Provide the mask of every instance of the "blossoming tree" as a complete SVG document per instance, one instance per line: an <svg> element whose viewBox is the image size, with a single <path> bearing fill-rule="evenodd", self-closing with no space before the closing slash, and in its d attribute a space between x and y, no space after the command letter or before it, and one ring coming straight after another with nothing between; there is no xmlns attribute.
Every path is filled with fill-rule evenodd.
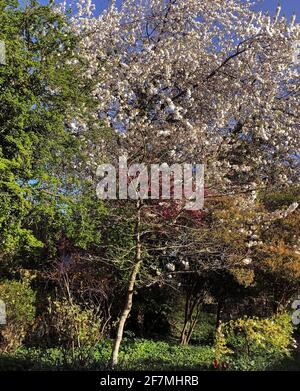
<svg viewBox="0 0 300 391"><path fill-rule="evenodd" d="M82 35L81 53L89 63L89 69L85 77L93 79L96 85L93 96L98 100L97 116L116 130L117 144L110 151L108 145L105 152L113 161L117 153L126 155L131 162L158 163L206 163L206 181L215 192L231 194L250 192L253 197L258 189L270 186L288 185L297 179L299 174L299 104L299 83L293 43L300 39L300 28L293 17L290 22L280 15L280 7L273 18L266 14L252 12L250 3L236 0L124 0L120 10L113 4L99 16L93 15L93 6L90 1L81 0L77 3L79 12L73 17L74 30ZM141 248L141 205L138 201L136 212L136 250L127 294L126 305L120 319L112 360L114 366L118 361L118 353L126 320L131 310L134 287L142 263Z"/></svg>

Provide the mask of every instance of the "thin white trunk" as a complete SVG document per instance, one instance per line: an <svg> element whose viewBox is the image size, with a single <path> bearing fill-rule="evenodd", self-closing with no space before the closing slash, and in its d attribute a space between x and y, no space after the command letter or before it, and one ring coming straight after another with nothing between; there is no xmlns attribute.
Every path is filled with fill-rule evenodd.
<svg viewBox="0 0 300 391"><path fill-rule="evenodd" d="M135 251L135 261L131 273L128 285L126 300L124 308L122 312L118 326L116 337L114 343L111 359L112 368L118 364L118 358L120 346L123 338L124 326L132 308L133 296L136 280L142 263L141 256L141 240L140 236L141 214L141 206L138 202L137 218L135 230L135 238L136 242Z"/></svg>

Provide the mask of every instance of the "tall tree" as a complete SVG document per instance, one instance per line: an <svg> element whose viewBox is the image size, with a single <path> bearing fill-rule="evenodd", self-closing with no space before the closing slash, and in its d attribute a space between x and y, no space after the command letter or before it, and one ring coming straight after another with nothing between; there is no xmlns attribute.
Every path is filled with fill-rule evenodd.
<svg viewBox="0 0 300 391"><path fill-rule="evenodd" d="M83 183L89 174L84 157L87 153L92 153L92 147L87 145L87 141L80 139L81 122L84 117L90 133L102 126L90 116L93 105L91 82L84 77L85 67L84 61L77 56L78 37L71 30L68 16L61 13L52 4L42 5L35 1L31 1L25 6L17 0L0 0L0 39L6 46L6 64L0 66L0 235L0 259L11 259L17 252L45 246L45 235L51 238L51 229L46 234L44 228L56 217L56 227L60 218L66 221L68 197L76 201L85 196L79 196L88 185ZM80 236L83 241L88 229L82 227ZM73 202L71 208L74 212L73 218L77 219ZM46 221L41 224L44 214Z"/></svg>
<svg viewBox="0 0 300 391"><path fill-rule="evenodd" d="M206 181L216 193L254 192L261 187L276 185L285 185L298 177L299 171L297 152L299 141L299 107L297 100L299 81L297 75L292 42L300 39L300 29L294 20L287 22L278 9L275 17L251 11L249 3L235 0L226 1L180 0L125 0L120 11L113 5L100 16L93 16L90 2L80 1L80 13L74 17L74 27L85 36L80 52L90 63L88 76L97 80L100 68L104 72L94 92L99 99L98 110L100 118L115 128L119 138L118 154L127 154L129 161L149 164L193 162L206 163ZM133 261L126 302L120 322L112 358L113 366L118 363L118 351L123 334L124 324L130 312L133 291L141 262L140 255L140 233L135 234L136 256ZM111 160L116 159L114 148L111 152ZM134 213L139 221L139 206Z"/></svg>

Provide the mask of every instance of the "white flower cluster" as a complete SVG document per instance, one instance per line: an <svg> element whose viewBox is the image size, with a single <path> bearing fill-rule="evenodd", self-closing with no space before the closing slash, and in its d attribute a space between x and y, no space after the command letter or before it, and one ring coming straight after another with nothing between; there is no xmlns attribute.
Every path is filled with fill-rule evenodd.
<svg viewBox="0 0 300 391"><path fill-rule="evenodd" d="M166 265L166 269L169 271L174 272L175 270L175 265L172 263L167 263Z"/></svg>
<svg viewBox="0 0 300 391"><path fill-rule="evenodd" d="M244 266L245 264L246 266L251 264L252 262L252 258L246 257L248 258L244 258L242 262L243 262Z"/></svg>
<svg viewBox="0 0 300 391"><path fill-rule="evenodd" d="M121 136L122 149L132 156L143 156L144 161L159 161L167 156L173 161L204 161L207 165L207 176L212 185L221 184L228 188L237 176L229 174L235 172L258 177L266 181L275 168L280 174L277 179L280 183L289 183L295 180L297 173L295 161L300 142L299 121L300 116L298 99L299 79L293 59L294 54L291 43L300 39L300 29L294 18L289 22L281 16L279 7L274 19L265 14L252 12L248 3L235 0L222 1L200 0L142 0L124 0L120 11L113 4L99 16L92 15L93 7L90 0L78 2L79 13L73 17L74 30L82 35L81 53L90 64L86 77L93 78L95 85L94 97L98 98L98 111ZM238 152L240 157L236 162L231 161Z"/></svg>
<svg viewBox="0 0 300 391"><path fill-rule="evenodd" d="M181 263L184 269L185 270L189 270L190 266L188 261L186 261L182 260Z"/></svg>

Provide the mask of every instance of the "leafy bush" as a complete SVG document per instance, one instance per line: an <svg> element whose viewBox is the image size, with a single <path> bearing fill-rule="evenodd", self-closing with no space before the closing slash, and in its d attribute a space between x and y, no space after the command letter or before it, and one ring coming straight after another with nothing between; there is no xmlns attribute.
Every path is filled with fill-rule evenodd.
<svg viewBox="0 0 300 391"><path fill-rule="evenodd" d="M6 304L6 325L0 326L0 337L1 345L0 343L1 350L7 351L12 350L20 346L25 337L28 330L34 321L35 313L35 294L28 282L11 281L7 280L0 283L0 299Z"/></svg>
<svg viewBox="0 0 300 391"><path fill-rule="evenodd" d="M221 324L216 335L215 348L216 358L217 362L224 361L229 365L231 369L244 370L262 370L272 366L279 362L285 358L290 357L290 349L293 343L293 327L289 315L285 314L266 319L252 318L245 318L234 320Z"/></svg>
<svg viewBox="0 0 300 391"><path fill-rule="evenodd" d="M97 315L97 309L90 305L89 308L82 309L79 305L66 299L50 302L49 309L49 313L51 320L51 326L58 338L60 346L71 347L73 348L98 342L101 336L101 321Z"/></svg>

